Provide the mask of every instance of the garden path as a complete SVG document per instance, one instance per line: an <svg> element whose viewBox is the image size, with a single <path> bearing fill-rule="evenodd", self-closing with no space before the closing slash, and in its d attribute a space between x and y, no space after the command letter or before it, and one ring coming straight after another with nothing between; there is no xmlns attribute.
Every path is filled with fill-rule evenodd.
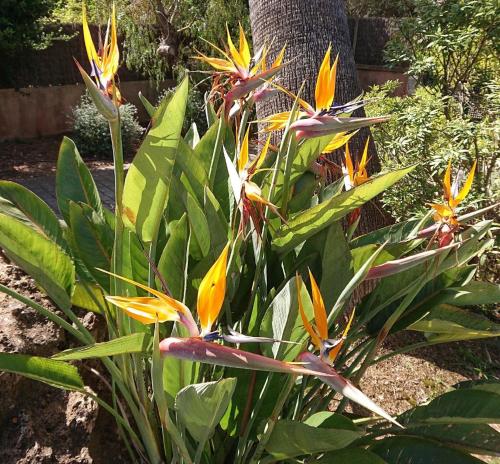
<svg viewBox="0 0 500 464"><path fill-rule="evenodd" d="M56 182L55 173L47 174L29 178L19 178L14 180L26 187L41 198L59 215L59 210L57 206L56 191ZM110 209L114 209L114 179L113 166L91 169L92 175L95 181L104 206Z"/></svg>

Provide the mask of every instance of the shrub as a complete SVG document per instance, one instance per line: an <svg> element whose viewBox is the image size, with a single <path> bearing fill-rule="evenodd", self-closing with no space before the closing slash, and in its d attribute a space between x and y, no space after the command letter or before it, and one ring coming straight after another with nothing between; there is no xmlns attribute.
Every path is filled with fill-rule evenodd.
<svg viewBox="0 0 500 464"><path fill-rule="evenodd" d="M74 138L78 145L81 154L88 157L105 158L112 159L112 146L108 122L98 111L89 96L85 93L82 97L78 105L73 108L72 114ZM137 117L137 108L129 102L120 107L120 115L122 127L122 141L125 153L132 153L136 148L144 129L139 124Z"/></svg>
<svg viewBox="0 0 500 464"><path fill-rule="evenodd" d="M494 85L488 95L488 107L492 110L490 114L486 113L479 122L461 113L458 102L444 98L424 88L417 89L416 94L405 98L389 96L396 83L389 83L382 86L375 86L367 94L368 99L373 98L374 102L367 106L367 115L391 114L391 118L387 123L372 130L380 160L384 168L391 169L402 165L417 164L415 171L403 179L396 188L384 193L382 201L394 218L398 220L405 219L425 211L427 202L440 194L440 187L443 174L450 158L454 165L464 168L470 166L474 160L478 159L478 174L471 195L475 200L488 199L499 187L500 178L496 169L497 159L497 143L500 126L495 118L494 101L499 92ZM449 119L445 116L445 106L452 111L453 117Z"/></svg>

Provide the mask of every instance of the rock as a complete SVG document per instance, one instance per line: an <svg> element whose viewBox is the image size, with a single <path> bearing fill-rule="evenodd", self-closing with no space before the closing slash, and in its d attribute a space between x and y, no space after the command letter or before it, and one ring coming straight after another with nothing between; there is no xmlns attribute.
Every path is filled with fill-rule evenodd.
<svg viewBox="0 0 500 464"><path fill-rule="evenodd" d="M91 398L79 392L70 392L68 396L68 400L66 408L66 425L76 431L89 435L93 432L98 415L98 404Z"/></svg>
<svg viewBox="0 0 500 464"><path fill-rule="evenodd" d="M53 451L51 447L42 447L37 441L32 448L28 450L24 458L20 459L16 464L47 464L56 462L53 455Z"/></svg>

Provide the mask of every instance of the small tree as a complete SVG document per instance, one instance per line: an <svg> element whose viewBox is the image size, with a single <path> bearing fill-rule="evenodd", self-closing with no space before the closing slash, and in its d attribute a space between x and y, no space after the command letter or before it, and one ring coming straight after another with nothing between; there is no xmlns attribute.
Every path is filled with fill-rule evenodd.
<svg viewBox="0 0 500 464"><path fill-rule="evenodd" d="M3 0L0 12L0 61L2 64L2 80L4 85L10 85L12 81L15 71L16 57L21 50L28 48L43 48L50 41L48 36L42 34L42 25L44 21L48 19L55 5L55 0Z"/></svg>

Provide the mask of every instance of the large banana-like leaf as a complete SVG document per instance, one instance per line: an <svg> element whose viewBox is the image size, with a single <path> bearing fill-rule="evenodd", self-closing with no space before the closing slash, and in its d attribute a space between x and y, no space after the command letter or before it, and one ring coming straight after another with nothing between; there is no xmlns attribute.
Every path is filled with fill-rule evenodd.
<svg viewBox="0 0 500 464"><path fill-rule="evenodd" d="M109 341L103 342L63 351L53 356L54 359L67 361L72 360L78 360L119 355L129 353L146 353L151 351L151 335L140 332L113 339Z"/></svg>
<svg viewBox="0 0 500 464"><path fill-rule="evenodd" d="M90 207L83 203L79 204L70 201L69 206L69 231L74 249L94 279L107 291L109 291L110 285L110 277L96 269L101 269L110 270L113 242L113 232L104 219Z"/></svg>
<svg viewBox="0 0 500 464"><path fill-rule="evenodd" d="M273 245L279 252L284 253L294 248L310 237L329 225L333 222L342 218L355 209L360 207L367 202L391 186L415 168L413 167L408 167L378 176L355 188L335 196L320 204L292 217L288 222L279 229L273 241Z"/></svg>
<svg viewBox="0 0 500 464"><path fill-rule="evenodd" d="M493 322L470 311L465 310L446 304L442 304L435 307L423 318L409 326L408 329L417 331L424 332L428 340L434 342L448 342L462 340L466 340L495 337L500 336L500 325Z"/></svg>
<svg viewBox="0 0 500 464"><path fill-rule="evenodd" d="M4 213L24 222L40 233L53 241L60 246L63 250L67 251L68 246L64 236L62 228L57 217L50 207L39 197L23 186L14 182L8 181L0 181L0 197L4 198L8 203L0 202L0 212Z"/></svg>
<svg viewBox="0 0 500 464"><path fill-rule="evenodd" d="M282 419L277 422L265 448L275 459L284 460L297 456L315 454L344 448L363 435L362 431L357 428L348 418L329 412L320 412L310 417L303 422Z"/></svg>
<svg viewBox="0 0 500 464"><path fill-rule="evenodd" d="M80 155L75 144L71 139L64 137L59 150L56 175L56 192L58 207L65 221L69 224L69 202L72 201L76 203L85 203L98 213L103 215L103 209L101 201L96 185L90 172Z"/></svg>
<svg viewBox="0 0 500 464"><path fill-rule="evenodd" d="M184 293L188 254L187 251L188 239L187 217L185 213L180 220L169 223L170 232L170 236L160 258L158 265L158 271L164 279L172 296L182 302ZM156 283L161 285L161 281Z"/></svg>
<svg viewBox="0 0 500 464"><path fill-rule="evenodd" d="M0 213L0 246L13 261L26 272L32 276L61 309L66 310L71 307L71 297L75 283L75 268L71 257L58 245L46 236L38 232L29 225L10 216Z"/></svg>
<svg viewBox="0 0 500 464"><path fill-rule="evenodd" d="M437 441L413 437L400 436L385 438L376 442L369 450L381 457L388 464L482 464L485 462L470 455L450 447L445 446Z"/></svg>
<svg viewBox="0 0 500 464"><path fill-rule="evenodd" d="M84 385L76 367L64 362L40 357L20 354L4 353L0 353L0 371L3 371L17 374L61 388L71 390L82 390Z"/></svg>
<svg viewBox="0 0 500 464"><path fill-rule="evenodd" d="M188 80L186 77L167 104L162 103L155 113L153 118L152 127L148 133L130 167L125 182L123 196L123 220L125 225L135 231L143 242L150 242L156 239L162 216L167 205L172 173L182 129L188 93Z"/></svg>
<svg viewBox="0 0 500 464"><path fill-rule="evenodd" d="M236 378L227 378L218 381L194 384L188 385L178 392L175 401L175 409L184 425L195 440L204 444L212 436L216 427L219 423L229 404L236 385Z"/></svg>

